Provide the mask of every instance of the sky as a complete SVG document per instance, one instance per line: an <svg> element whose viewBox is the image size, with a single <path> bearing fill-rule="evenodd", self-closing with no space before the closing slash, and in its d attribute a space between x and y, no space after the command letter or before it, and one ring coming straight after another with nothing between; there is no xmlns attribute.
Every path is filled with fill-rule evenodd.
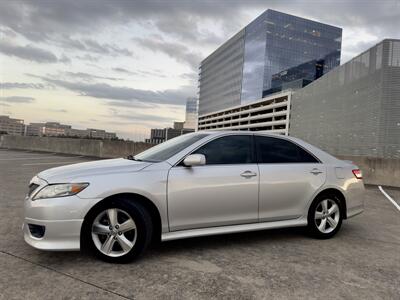
<svg viewBox="0 0 400 300"><path fill-rule="evenodd" d="M97 128L115 132L122 138L134 140L143 140L149 136L150 128L161 128L171 126L174 121L184 121L186 98L198 96L198 69L200 62L219 46L267 9L273 9L343 28L341 64L386 38L400 38L400 0L330 0L291 0L268 1L204 0L200 1L178 0L151 1L51 0L22 1L18 0L0 0L0 115L9 115L14 118L24 119L25 123L53 121L69 124L76 128Z"/></svg>

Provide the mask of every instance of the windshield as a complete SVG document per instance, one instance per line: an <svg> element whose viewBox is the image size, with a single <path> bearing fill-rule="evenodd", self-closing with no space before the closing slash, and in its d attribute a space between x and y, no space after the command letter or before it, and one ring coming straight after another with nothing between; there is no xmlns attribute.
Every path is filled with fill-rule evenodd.
<svg viewBox="0 0 400 300"><path fill-rule="evenodd" d="M134 157L135 160L141 160L145 161L158 162L166 160L184 149L194 143L202 139L209 134L204 134L190 133L192 134L187 134L176 137L158 145L151 148L139 154Z"/></svg>

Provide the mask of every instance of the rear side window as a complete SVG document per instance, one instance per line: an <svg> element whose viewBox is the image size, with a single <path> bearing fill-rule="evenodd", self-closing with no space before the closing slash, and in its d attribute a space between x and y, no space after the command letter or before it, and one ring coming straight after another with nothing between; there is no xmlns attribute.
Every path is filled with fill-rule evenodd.
<svg viewBox="0 0 400 300"><path fill-rule="evenodd" d="M248 135L233 135L219 138L212 141L203 146L194 152L196 154L202 154L206 156L206 165L215 164L245 164L253 162L252 147L252 136Z"/></svg>
<svg viewBox="0 0 400 300"><path fill-rule="evenodd" d="M256 136L256 147L258 162L261 163L319 163L317 159L309 153L300 147L293 143L284 139L269 137Z"/></svg>

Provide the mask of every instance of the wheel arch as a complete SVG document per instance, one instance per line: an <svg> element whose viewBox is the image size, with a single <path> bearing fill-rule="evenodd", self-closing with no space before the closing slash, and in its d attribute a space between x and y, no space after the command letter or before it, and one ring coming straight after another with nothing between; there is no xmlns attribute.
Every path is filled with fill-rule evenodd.
<svg viewBox="0 0 400 300"><path fill-rule="evenodd" d="M343 192L336 188L327 188L321 191L316 195L311 203L312 203L317 199L325 195L335 195L340 201L340 205L342 209L343 213L343 219L347 219L347 210L346 199L343 193ZM311 206L312 205L310 205L309 210Z"/></svg>
<svg viewBox="0 0 400 300"><path fill-rule="evenodd" d="M160 212L155 204L151 200L144 196L136 193L120 193L108 196L95 204L86 214L84 218L83 224L81 228L81 244L84 245L85 241L82 240L84 236L82 232L87 224L87 220L90 215L100 206L107 202L117 201L119 199L128 199L129 201L133 201L142 205L149 213L151 217L153 224L153 230L152 243L158 243L161 239L161 229L162 225Z"/></svg>

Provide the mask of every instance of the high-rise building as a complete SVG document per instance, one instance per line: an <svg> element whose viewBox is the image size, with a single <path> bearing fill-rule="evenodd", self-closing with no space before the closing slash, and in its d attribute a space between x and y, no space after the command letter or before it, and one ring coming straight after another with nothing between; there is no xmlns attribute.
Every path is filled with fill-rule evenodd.
<svg viewBox="0 0 400 300"><path fill-rule="evenodd" d="M186 108L185 121L184 128L192 129L196 129L197 125L197 99L195 98L188 98L186 102Z"/></svg>
<svg viewBox="0 0 400 300"><path fill-rule="evenodd" d="M291 104L289 135L301 138L335 155L348 156L364 156L384 158L400 158L400 40L386 39L320 78L304 88L293 93Z"/></svg>
<svg viewBox="0 0 400 300"><path fill-rule="evenodd" d="M340 64L340 60L342 29L337 27L271 10L267 10L201 62L200 69L199 116L225 109L251 103L259 100L269 94L289 88L302 87ZM290 76L285 77L280 83L275 78L283 76L285 71L295 74L290 82Z"/></svg>

